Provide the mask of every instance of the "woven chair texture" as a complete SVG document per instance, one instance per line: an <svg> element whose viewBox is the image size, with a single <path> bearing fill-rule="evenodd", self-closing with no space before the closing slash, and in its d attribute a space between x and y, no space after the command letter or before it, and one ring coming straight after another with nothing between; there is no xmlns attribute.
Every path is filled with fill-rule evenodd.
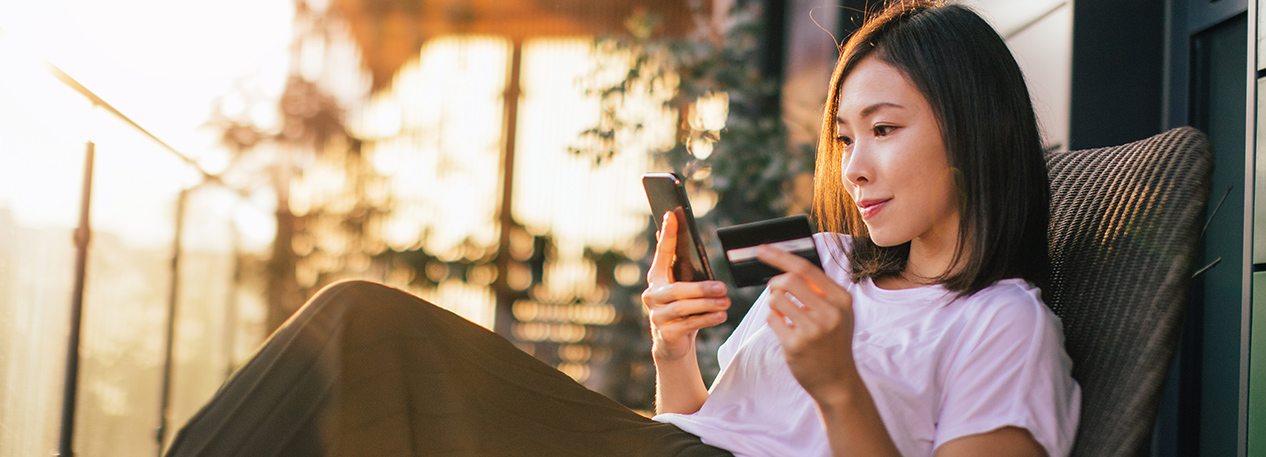
<svg viewBox="0 0 1266 457"><path fill-rule="evenodd" d="M1138 142L1107 148L1051 153L1046 156L1052 193L1050 233L1051 285L1045 299L1064 324L1067 350L1074 363L1073 375L1083 388L1082 413L1073 456L1138 456L1147 452L1162 391L1177 344L1211 180L1212 149L1204 133L1184 126Z"/></svg>

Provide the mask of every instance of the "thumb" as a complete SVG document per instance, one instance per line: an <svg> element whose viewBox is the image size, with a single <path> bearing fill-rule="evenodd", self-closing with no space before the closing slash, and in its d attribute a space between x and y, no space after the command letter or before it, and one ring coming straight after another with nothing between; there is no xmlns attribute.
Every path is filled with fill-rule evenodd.
<svg viewBox="0 0 1266 457"><path fill-rule="evenodd" d="M675 258L677 239L677 222L674 212L668 211L663 216L663 224L658 234L658 242L652 264L648 272L648 283L668 283L673 282L672 265Z"/></svg>

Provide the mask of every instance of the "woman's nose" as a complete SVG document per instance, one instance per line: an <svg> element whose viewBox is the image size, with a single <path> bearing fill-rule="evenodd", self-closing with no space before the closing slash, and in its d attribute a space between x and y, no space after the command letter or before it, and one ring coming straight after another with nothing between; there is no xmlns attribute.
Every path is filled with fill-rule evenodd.
<svg viewBox="0 0 1266 457"><path fill-rule="evenodd" d="M857 185L868 182L872 177L872 171L863 151L859 151L859 145L855 144L853 150L842 157L843 163L843 178L846 183Z"/></svg>

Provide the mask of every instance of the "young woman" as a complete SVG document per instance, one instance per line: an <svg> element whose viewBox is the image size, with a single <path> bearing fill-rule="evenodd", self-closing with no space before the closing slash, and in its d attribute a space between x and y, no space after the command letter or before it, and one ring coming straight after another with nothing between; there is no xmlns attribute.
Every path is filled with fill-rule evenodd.
<svg viewBox="0 0 1266 457"><path fill-rule="evenodd" d="M1001 38L977 15L960 6L907 1L871 19L848 42L832 77L819 152L814 213L823 232L815 237L825 270L775 248L760 249L760 260L782 269L719 352L723 369L709 390L702 382L694 347L698 329L723 322L729 303L723 282L674 282L670 274L677 222L666 214L643 300L649 312L657 377L657 417L649 420L578 384L486 330L407 293L368 282L346 282L327 287L286 323L181 431L167 455L458 455L641 456L1059 456L1068 454L1076 430L1080 395L1063 348L1060 322L1041 302L1039 287L1046 271L1047 183L1035 118L1021 73Z"/></svg>
<svg viewBox="0 0 1266 457"><path fill-rule="evenodd" d="M650 311L657 376L657 420L674 424L709 443L741 455L923 456L1066 455L1070 450L1078 419L1080 391L1072 376L1059 321L1042 303L1039 288L1047 268L1048 186L1035 117L1021 72L1003 41L981 18L962 6L911 2L891 7L865 24L846 44L832 78L817 161L814 213L824 233L816 237L825 272L796 256L769 247L761 250L758 258L787 272L775 278L718 354L723 367L710 392L704 388L695 359L694 336L698 329L723 322L728 304L723 283L673 283L669 269L676 221L667 216L643 301Z"/></svg>

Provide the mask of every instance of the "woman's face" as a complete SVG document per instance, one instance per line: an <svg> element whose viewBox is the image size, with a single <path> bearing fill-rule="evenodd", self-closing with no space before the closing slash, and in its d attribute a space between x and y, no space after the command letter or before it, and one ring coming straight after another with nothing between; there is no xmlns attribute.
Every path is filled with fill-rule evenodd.
<svg viewBox="0 0 1266 457"><path fill-rule="evenodd" d="M836 124L837 138L844 143L842 162L844 185L856 204L875 244L882 246L893 246L914 240L913 248L953 249L957 240L959 219L953 175L939 125L928 101L899 70L872 56L863 59L844 80L839 96L840 102Z"/></svg>

